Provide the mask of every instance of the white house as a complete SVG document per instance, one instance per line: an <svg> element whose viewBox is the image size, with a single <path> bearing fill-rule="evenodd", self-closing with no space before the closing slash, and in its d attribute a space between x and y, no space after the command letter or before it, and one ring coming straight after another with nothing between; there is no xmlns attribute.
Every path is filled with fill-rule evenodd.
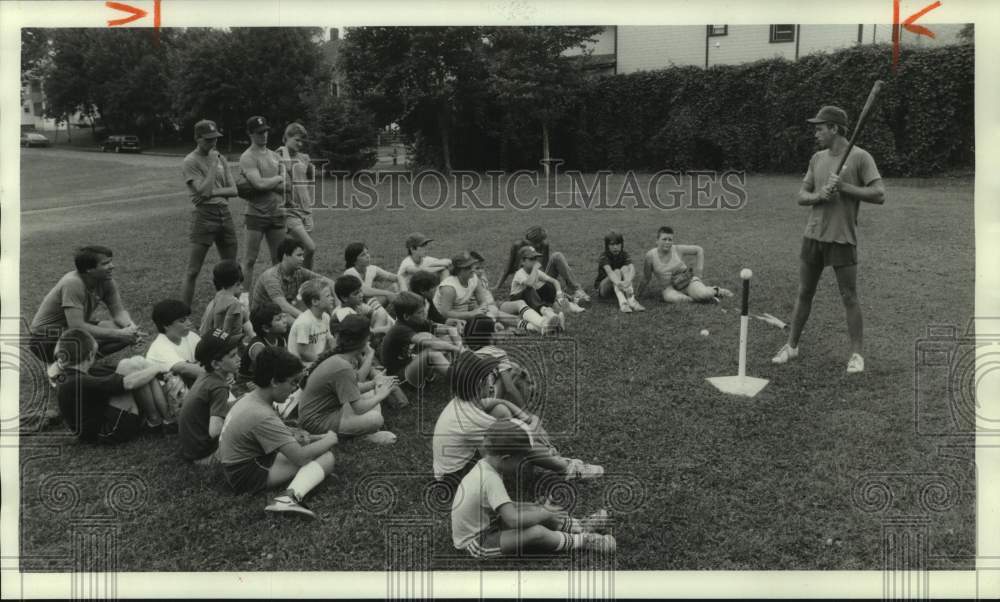
<svg viewBox="0 0 1000 602"><path fill-rule="evenodd" d="M777 57L793 60L811 53L836 50L858 44L887 43L892 42L892 26L888 24L761 24L751 25L607 26L590 47L592 54L587 63L602 73L627 73L678 66L696 66L707 68L716 65L730 65ZM957 43L964 24L928 24L928 28L936 34L934 39L900 29L900 45L911 47L927 47ZM580 54L569 50L566 55Z"/></svg>

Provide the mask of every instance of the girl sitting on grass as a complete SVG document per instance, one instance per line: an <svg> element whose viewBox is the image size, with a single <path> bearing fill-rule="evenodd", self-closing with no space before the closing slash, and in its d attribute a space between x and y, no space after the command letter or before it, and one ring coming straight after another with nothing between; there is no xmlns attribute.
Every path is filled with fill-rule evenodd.
<svg viewBox="0 0 1000 602"><path fill-rule="evenodd" d="M632 284L635 276L635 270L628 253L624 250L623 235L615 231L610 231L604 238L604 251L598 259L598 273L594 283L599 297L608 298L613 294L618 300L621 313L630 313L634 311L646 311L636 298Z"/></svg>

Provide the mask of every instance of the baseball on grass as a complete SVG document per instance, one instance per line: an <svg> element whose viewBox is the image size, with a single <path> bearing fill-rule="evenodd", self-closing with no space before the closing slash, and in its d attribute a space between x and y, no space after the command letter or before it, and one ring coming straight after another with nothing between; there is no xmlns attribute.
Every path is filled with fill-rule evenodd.
<svg viewBox="0 0 1000 602"><path fill-rule="evenodd" d="M700 331L700 335L702 336L706 336L706 338L710 334L708 329L703 329Z"/></svg>
<svg viewBox="0 0 1000 602"><path fill-rule="evenodd" d="M741 270L740 275L741 279L746 280L748 280L752 278L752 272L749 268L745 268Z"/></svg>

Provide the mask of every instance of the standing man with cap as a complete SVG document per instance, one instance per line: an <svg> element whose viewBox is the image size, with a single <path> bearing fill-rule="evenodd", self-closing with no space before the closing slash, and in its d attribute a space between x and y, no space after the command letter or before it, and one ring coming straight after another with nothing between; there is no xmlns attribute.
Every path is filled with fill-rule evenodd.
<svg viewBox="0 0 1000 602"><path fill-rule="evenodd" d="M283 193L285 179L283 166L277 153L267 148L269 125L263 116L254 116L247 121L247 131L251 139L251 145L240 157L240 169L253 191L248 195L245 215L246 237L246 247L242 265L247 289L251 291L254 277L253 269L258 256L261 240L266 238L272 264L279 262L278 248L285 236L286 229Z"/></svg>
<svg viewBox="0 0 1000 602"><path fill-rule="evenodd" d="M826 266L833 266L845 310L850 340L850 357L847 364L847 373L864 372L864 360L862 355L863 329L862 314L856 288L857 276L857 216L861 202L884 204L885 190L876 164L868 152L856 146L851 150L840 173L834 173L849 144L846 138L848 120L846 112L836 106L823 106L815 117L806 121L814 124L815 138L821 149L813 154L798 194L798 205L811 207L800 252L800 283L788 340L771 361L776 364L784 364L798 356L799 339L809 315L818 282Z"/></svg>
<svg viewBox="0 0 1000 602"><path fill-rule="evenodd" d="M180 298L188 305L192 303L197 280L209 249L214 243L221 259L236 259L238 243L232 218L228 204L228 198L237 196L237 189L227 161L216 149L217 141L222 135L214 121L202 120L195 124L194 134L197 147L184 158L182 167L185 183L191 195L191 200L194 206L191 219L189 262Z"/></svg>

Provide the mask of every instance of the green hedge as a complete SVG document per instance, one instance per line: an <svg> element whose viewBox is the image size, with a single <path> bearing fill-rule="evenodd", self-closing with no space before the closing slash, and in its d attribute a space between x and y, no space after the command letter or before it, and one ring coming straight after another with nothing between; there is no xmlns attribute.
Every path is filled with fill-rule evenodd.
<svg viewBox="0 0 1000 602"><path fill-rule="evenodd" d="M891 45L858 46L832 53L808 55L794 62L776 58L738 66L718 66L706 70L688 67L615 76L594 82L585 93L579 112L564 134L572 139L570 163L582 170L600 169L731 168L762 172L801 172L814 148L811 130L804 121L825 104L835 104L847 110L853 124L875 80L882 79L886 83L878 106L857 143L872 152L885 175L921 175L971 167L974 162L974 46L963 44L925 50L903 49L895 76L891 71Z"/></svg>
<svg viewBox="0 0 1000 602"><path fill-rule="evenodd" d="M897 74L891 73L891 45L862 45L835 52L808 55L797 61L773 59L735 66L681 67L591 79L580 92L578 105L553 129L552 154L566 161L563 169L598 170L636 170L733 168L756 172L801 173L815 147L811 129L804 121L825 104L840 105L854 122L875 80L882 79L886 84L878 107L858 143L872 152L883 174L899 176L924 175L971 168L974 163L974 47L969 43L930 49L902 49ZM503 125L503 111L491 98L467 99L456 113L451 136L455 169L538 168L541 149L540 131L529 124ZM441 156L432 123L427 123L417 141L417 157L431 165Z"/></svg>

